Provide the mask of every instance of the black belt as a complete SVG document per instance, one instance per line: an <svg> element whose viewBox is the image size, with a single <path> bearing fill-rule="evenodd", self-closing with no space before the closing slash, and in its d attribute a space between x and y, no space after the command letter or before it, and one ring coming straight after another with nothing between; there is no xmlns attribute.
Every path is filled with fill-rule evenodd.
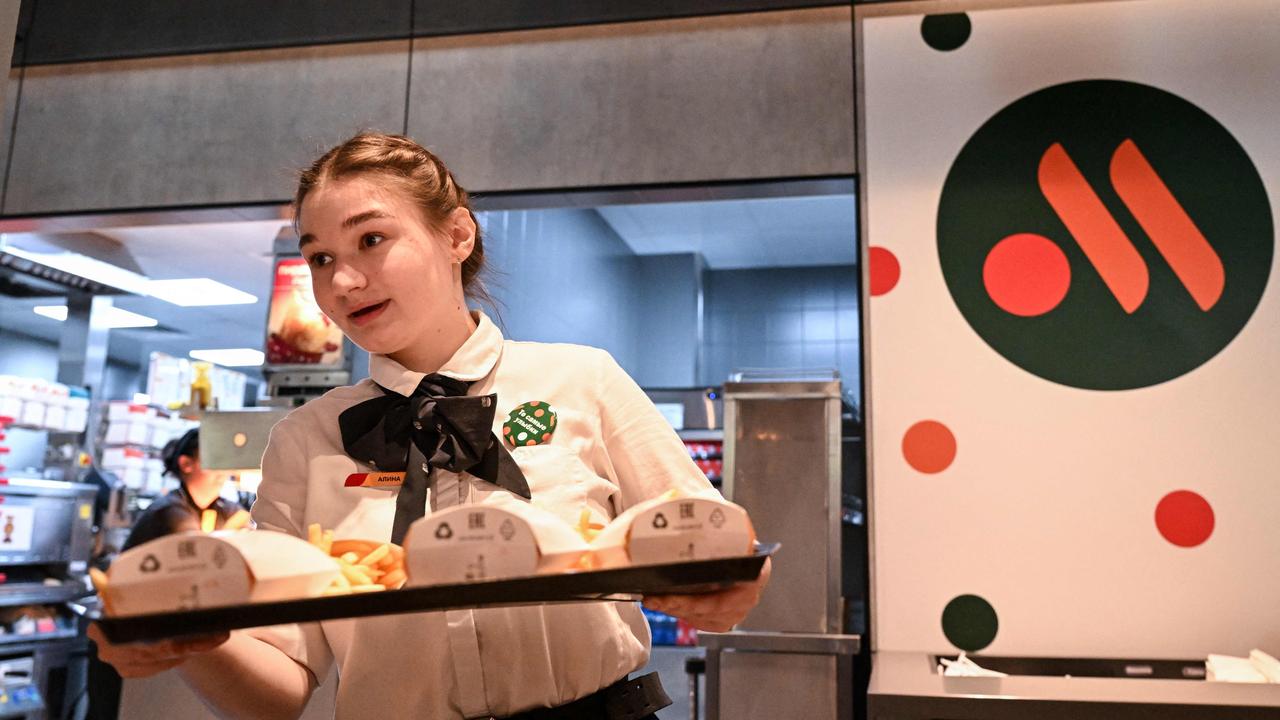
<svg viewBox="0 0 1280 720"><path fill-rule="evenodd" d="M658 674L654 672L635 678L625 678L590 695L557 707L533 709L511 716L504 720L641 720L672 703L662 687Z"/></svg>

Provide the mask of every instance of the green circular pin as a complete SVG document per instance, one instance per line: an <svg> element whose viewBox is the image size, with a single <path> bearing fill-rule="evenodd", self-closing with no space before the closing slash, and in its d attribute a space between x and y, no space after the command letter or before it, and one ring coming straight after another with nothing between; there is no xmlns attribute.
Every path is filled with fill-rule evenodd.
<svg viewBox="0 0 1280 720"><path fill-rule="evenodd" d="M505 442L512 447L531 446L549 442L556 428L556 413L547 402L539 401L531 401L518 406L509 412L507 421L503 425L503 434Z"/></svg>

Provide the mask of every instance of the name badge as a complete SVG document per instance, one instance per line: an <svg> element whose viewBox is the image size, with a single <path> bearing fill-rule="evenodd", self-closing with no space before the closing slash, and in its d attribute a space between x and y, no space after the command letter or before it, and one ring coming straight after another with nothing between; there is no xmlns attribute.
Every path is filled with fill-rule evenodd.
<svg viewBox="0 0 1280 720"><path fill-rule="evenodd" d="M398 487L403 484L406 473L402 472L373 472L371 473L357 473L348 475L344 483L345 487L366 487L385 488Z"/></svg>

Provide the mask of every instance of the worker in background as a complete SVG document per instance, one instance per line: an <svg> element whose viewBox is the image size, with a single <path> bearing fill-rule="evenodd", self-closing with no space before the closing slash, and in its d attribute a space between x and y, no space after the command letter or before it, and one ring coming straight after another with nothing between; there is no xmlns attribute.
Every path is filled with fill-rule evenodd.
<svg viewBox="0 0 1280 720"><path fill-rule="evenodd" d="M179 487L154 501L139 517L124 546L125 551L135 546L175 532L198 530L208 532L226 527L230 521L232 527L243 527L248 519L246 511L236 503L222 497L223 488L229 477L226 473L204 469L200 462L198 429L193 429L165 445L163 456L166 474L176 477L180 483Z"/></svg>

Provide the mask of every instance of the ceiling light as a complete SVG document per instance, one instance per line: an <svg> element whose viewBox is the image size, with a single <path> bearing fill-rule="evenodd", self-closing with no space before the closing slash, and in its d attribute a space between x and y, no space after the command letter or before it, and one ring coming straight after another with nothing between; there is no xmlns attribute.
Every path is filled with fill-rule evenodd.
<svg viewBox="0 0 1280 720"><path fill-rule="evenodd" d="M150 280L143 291L149 295L173 304L185 307L248 304L256 303L259 299L253 295L208 278L192 278L188 279Z"/></svg>
<svg viewBox="0 0 1280 720"><path fill-rule="evenodd" d="M113 306L109 306L100 311L105 313L105 323L107 328L112 329L154 327L158 325L158 320ZM55 306L47 305L33 307L34 312L39 315L59 321L65 321L67 317L67 305L61 305Z"/></svg>
<svg viewBox="0 0 1280 720"><path fill-rule="evenodd" d="M220 349L192 350L189 354L191 358L210 362L227 367L241 367L260 366L264 363L265 355L261 350L246 348L233 348L231 349Z"/></svg>
<svg viewBox="0 0 1280 720"><path fill-rule="evenodd" d="M128 292L141 294L147 282L147 277L85 255L60 249L54 249L41 251L18 247L11 242L0 242L5 252L11 255L105 285ZM7 237L3 240L11 240Z"/></svg>

